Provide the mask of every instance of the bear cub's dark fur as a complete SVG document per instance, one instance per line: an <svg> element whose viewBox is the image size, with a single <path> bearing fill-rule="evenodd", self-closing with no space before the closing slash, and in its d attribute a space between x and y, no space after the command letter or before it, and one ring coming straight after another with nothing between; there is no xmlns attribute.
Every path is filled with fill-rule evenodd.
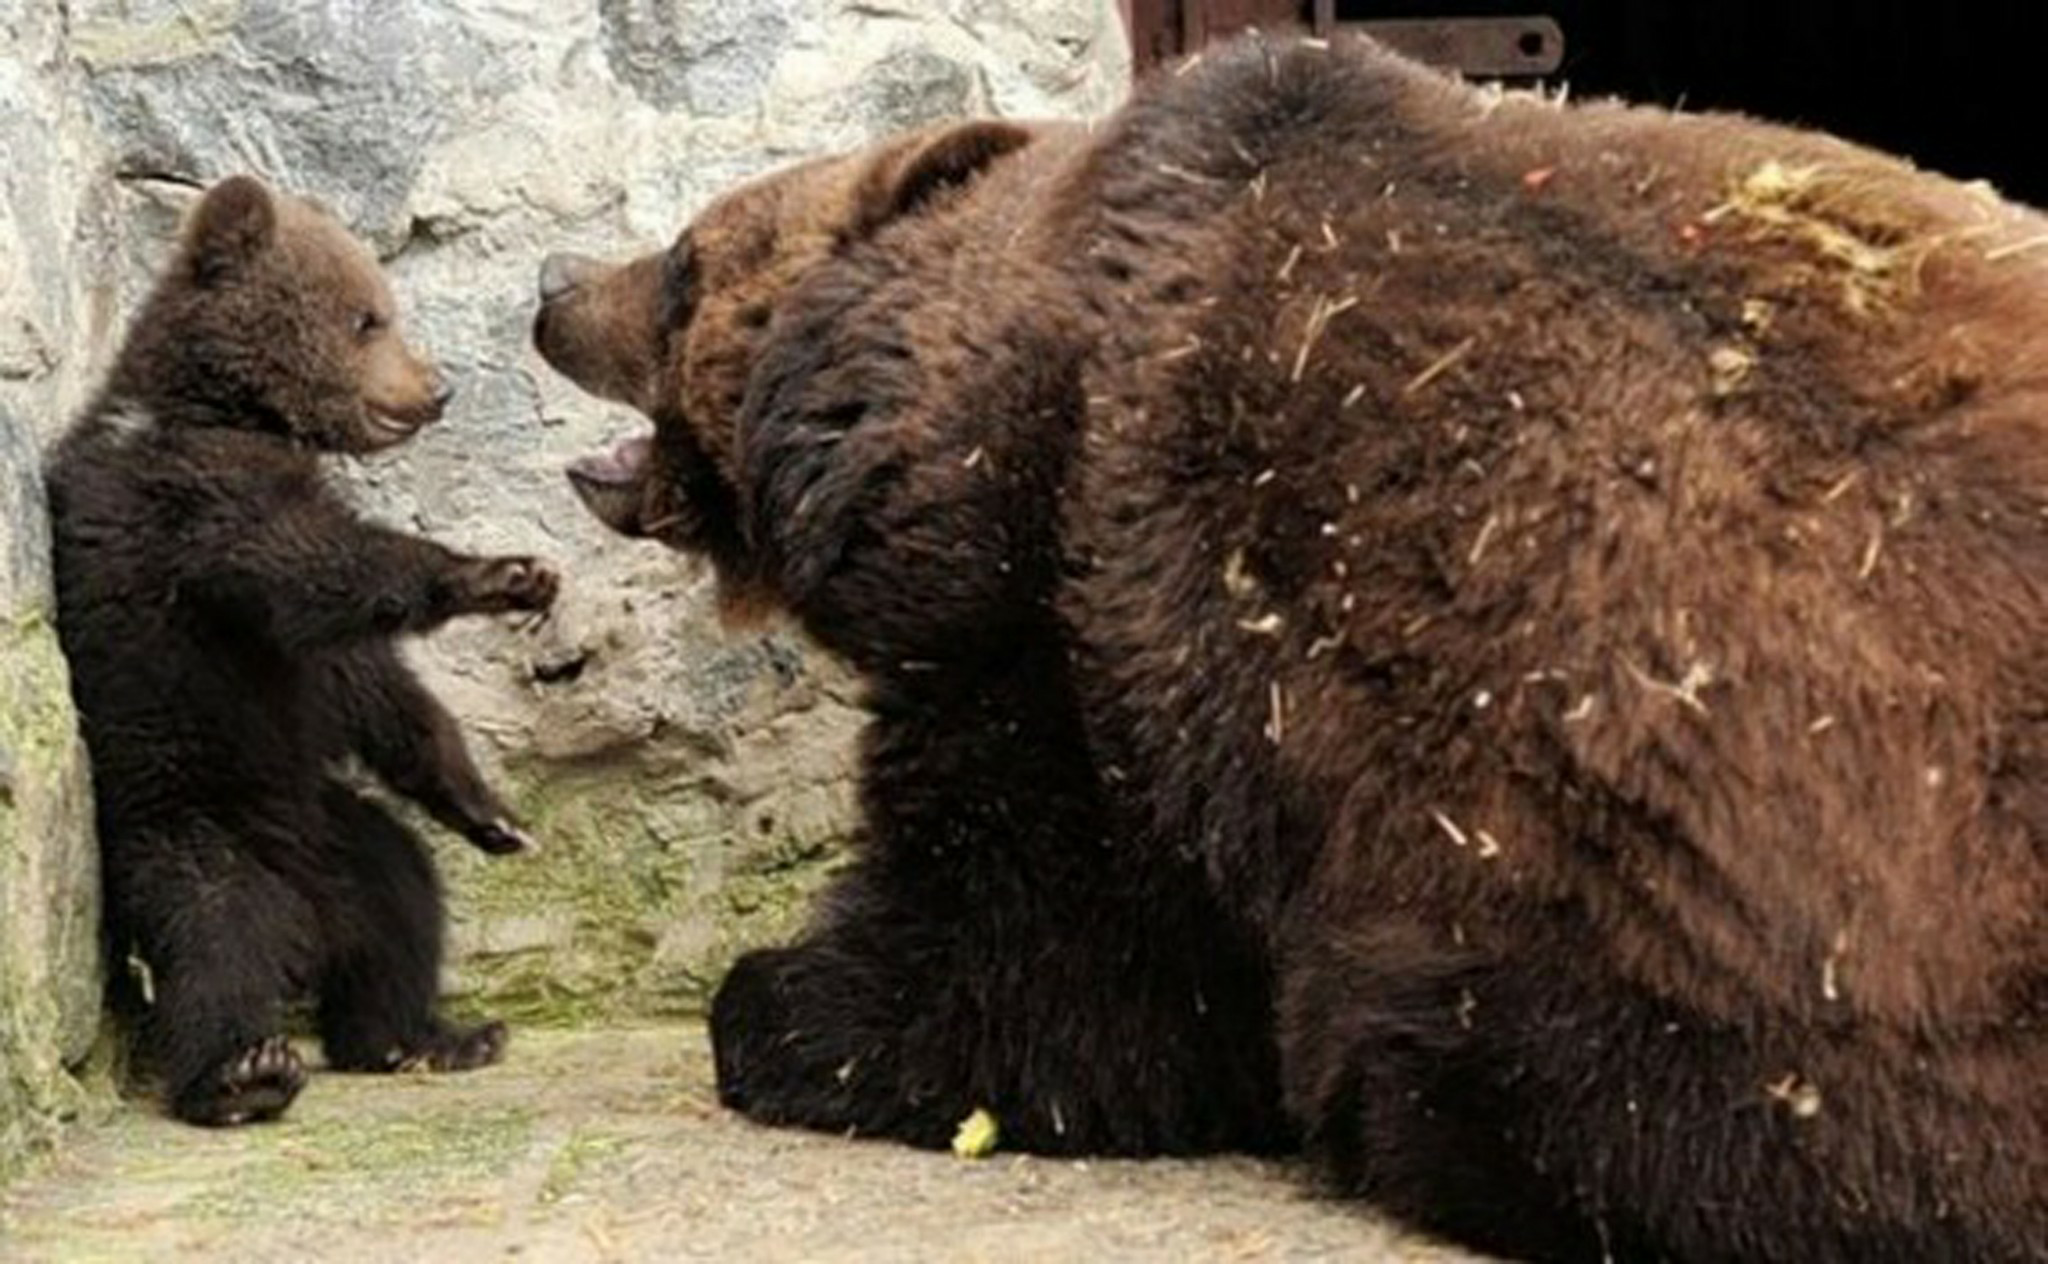
<svg viewBox="0 0 2048 1264"><path fill-rule="evenodd" d="M180 1119L216 1126L276 1117L304 1085L305 1069L280 1031L280 1004L309 990L318 995L318 1028L330 1065L348 1070L465 1069L496 1060L506 1037L501 1023L460 1028L435 1013L444 914L431 858L406 827L336 777L348 754L486 852L516 852L528 844L470 760L454 721L402 664L395 641L463 614L546 610L558 585L553 571L525 557L475 558L363 521L322 481L319 453L372 451L400 442L439 416L449 394L438 373L399 340L392 295L372 254L325 214L243 176L213 186L193 214L180 249L133 324L104 388L54 452L48 472L60 627L93 766L113 960L140 959L152 984L139 1039Z"/></svg>

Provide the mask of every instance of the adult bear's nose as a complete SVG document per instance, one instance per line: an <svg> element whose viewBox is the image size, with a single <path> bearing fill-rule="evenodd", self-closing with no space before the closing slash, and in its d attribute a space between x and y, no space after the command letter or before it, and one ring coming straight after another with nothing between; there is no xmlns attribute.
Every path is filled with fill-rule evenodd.
<svg viewBox="0 0 2048 1264"><path fill-rule="evenodd" d="M552 301L577 289L592 277L602 267L598 262L587 257L568 253L554 253L545 257L539 270L539 293L542 302Z"/></svg>

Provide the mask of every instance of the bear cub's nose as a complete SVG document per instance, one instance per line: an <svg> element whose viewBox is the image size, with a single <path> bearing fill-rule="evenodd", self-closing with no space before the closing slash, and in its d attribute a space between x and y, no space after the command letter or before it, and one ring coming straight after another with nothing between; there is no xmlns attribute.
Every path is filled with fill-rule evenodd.
<svg viewBox="0 0 2048 1264"><path fill-rule="evenodd" d="M583 256L565 253L556 253L546 256L541 265L539 275L539 291L542 302L552 301L577 289L600 267L597 262Z"/></svg>

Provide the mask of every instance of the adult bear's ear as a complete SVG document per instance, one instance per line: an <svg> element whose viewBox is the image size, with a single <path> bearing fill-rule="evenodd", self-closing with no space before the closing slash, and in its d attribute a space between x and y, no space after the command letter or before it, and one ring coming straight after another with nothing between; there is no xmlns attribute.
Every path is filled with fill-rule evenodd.
<svg viewBox="0 0 2048 1264"><path fill-rule="evenodd" d="M221 180L209 189L194 212L187 235L187 258L199 284L210 285L236 273L270 244L276 232L277 208L269 190L259 181L243 174Z"/></svg>
<svg viewBox="0 0 2048 1264"><path fill-rule="evenodd" d="M842 238L849 241L865 239L889 223L919 210L929 200L972 179L996 160L1029 144L1034 134L1024 126L998 121L976 121L950 125L915 135L886 150L863 177L855 193L852 216Z"/></svg>

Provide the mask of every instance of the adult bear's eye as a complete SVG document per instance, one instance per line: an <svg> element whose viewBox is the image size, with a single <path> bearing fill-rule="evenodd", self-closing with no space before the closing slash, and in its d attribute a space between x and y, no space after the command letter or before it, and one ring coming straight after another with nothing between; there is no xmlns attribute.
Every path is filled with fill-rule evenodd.
<svg viewBox="0 0 2048 1264"><path fill-rule="evenodd" d="M694 299L694 253L687 235L663 255L661 286L661 326L666 331L673 331L685 323Z"/></svg>
<svg viewBox="0 0 2048 1264"><path fill-rule="evenodd" d="M365 339L385 327L385 321L379 314L373 311L366 310L358 314L355 324L355 331L358 338Z"/></svg>

